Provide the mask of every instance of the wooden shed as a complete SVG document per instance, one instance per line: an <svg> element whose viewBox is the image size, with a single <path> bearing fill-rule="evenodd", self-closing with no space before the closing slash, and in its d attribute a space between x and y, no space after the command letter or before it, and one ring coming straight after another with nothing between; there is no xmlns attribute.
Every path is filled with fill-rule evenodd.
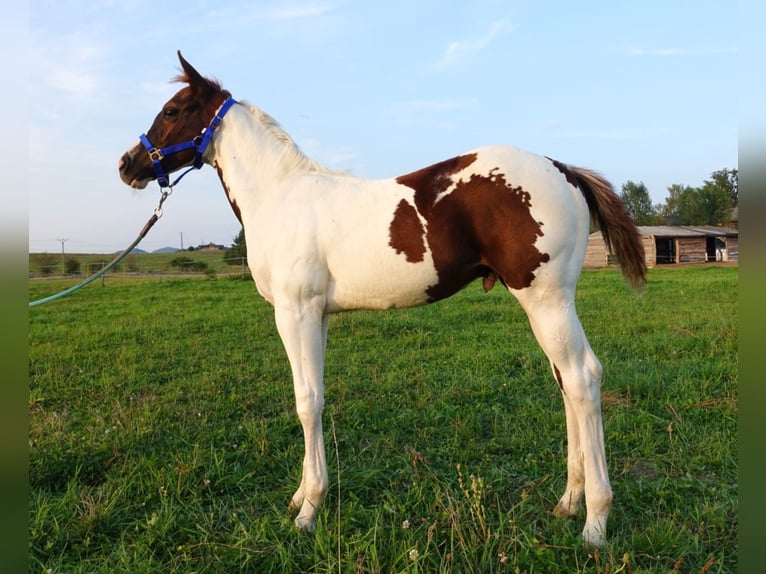
<svg viewBox="0 0 766 574"><path fill-rule="evenodd" d="M738 229L710 226L638 226L642 237L648 267L665 264L702 263L720 261L738 261ZM590 235L587 247L584 267L602 267L612 264L612 257L608 255L601 233L597 231Z"/></svg>

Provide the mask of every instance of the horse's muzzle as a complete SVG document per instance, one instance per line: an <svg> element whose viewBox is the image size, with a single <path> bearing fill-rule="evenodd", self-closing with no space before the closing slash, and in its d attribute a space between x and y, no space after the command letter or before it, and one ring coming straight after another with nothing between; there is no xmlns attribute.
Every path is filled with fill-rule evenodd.
<svg viewBox="0 0 766 574"><path fill-rule="evenodd" d="M151 180L151 178L137 178L139 169L135 167L136 149L140 146L136 146L134 149L127 152L122 155L118 163L118 169L121 180L126 184L135 189L142 189L146 187Z"/></svg>

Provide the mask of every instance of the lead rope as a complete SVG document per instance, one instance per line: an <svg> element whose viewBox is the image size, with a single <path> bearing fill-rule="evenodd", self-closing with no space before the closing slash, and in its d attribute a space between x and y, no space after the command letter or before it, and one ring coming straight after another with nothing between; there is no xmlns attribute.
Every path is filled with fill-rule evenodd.
<svg viewBox="0 0 766 574"><path fill-rule="evenodd" d="M166 199L172 194L173 189L172 185L167 188L167 191L163 190L158 204L153 213L136 238L131 244L106 266L80 283L61 292L50 296L29 302L28 306L32 307L59 299L69 295L86 286L98 278L104 275L126 257L140 242L147 234L156 222L161 218L163 213L162 206Z"/></svg>

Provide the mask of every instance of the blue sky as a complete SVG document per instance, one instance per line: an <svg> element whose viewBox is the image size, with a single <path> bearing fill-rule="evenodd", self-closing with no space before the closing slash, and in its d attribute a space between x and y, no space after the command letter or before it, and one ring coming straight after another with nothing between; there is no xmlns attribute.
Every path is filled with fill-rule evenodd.
<svg viewBox="0 0 766 574"><path fill-rule="evenodd" d="M619 190L626 180L645 182L655 203L664 202L669 184L699 185L716 169L737 167L738 135L737 96L738 23L735 3L673 0L555 2L478 0L468 2L422 1L287 0L283 1L30 0L29 6L29 90L28 223L30 252L60 252L62 238L67 252L115 252L129 244L149 217L160 195L156 183L138 193L119 182L116 160L147 129L163 103L181 86L168 82L178 72L177 49L203 74L217 77L237 98L259 106L277 119L309 156L332 168L346 169L358 176L373 178L399 175L481 145L505 143L603 172ZM163 217L140 246L147 250L181 244L230 243L239 230L214 171L207 167L186 177L166 203Z"/></svg>

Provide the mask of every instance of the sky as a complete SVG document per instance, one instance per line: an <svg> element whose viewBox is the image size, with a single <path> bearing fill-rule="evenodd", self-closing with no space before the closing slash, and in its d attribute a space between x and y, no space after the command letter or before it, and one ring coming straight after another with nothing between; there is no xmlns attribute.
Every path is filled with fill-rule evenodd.
<svg viewBox="0 0 766 574"><path fill-rule="evenodd" d="M128 246L153 212L160 195L156 182L138 193L120 182L116 161L147 130L164 102L182 86L169 82L179 71L176 49L204 75L218 79L238 99L260 107L274 117L309 156L328 167L368 178L394 177L486 144L508 144L603 173L619 192L625 181L644 182L654 203L664 203L670 184L701 185L715 170L738 167L737 88L738 32L736 2L695 0L558 1L314 0L255 1L189 0L30 0L28 7L28 121L27 220L30 252L113 253ZM187 175L164 204L163 216L140 245L145 251L210 243L231 244L240 229L212 167Z"/></svg>

